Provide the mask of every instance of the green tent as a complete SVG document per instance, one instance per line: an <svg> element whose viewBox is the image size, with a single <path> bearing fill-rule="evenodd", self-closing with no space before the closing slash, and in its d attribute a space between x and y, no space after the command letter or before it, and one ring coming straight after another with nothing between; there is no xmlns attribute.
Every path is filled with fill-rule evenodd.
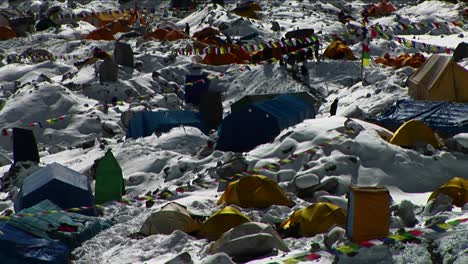
<svg viewBox="0 0 468 264"><path fill-rule="evenodd" d="M96 169L95 196L96 204L102 204L111 201L118 201L122 199L122 196L125 192L124 180L123 179L122 170L114 156L110 150L108 150L103 158L99 162Z"/></svg>

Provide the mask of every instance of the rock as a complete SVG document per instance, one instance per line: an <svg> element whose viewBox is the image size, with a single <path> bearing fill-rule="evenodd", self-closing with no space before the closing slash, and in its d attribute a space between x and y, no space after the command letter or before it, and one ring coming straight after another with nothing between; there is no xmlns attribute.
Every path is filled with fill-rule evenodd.
<svg viewBox="0 0 468 264"><path fill-rule="evenodd" d="M449 196L444 194L439 194L437 197L429 201L426 205L423 212L423 215L427 216L431 216L444 211L451 211L453 207L452 203L453 199Z"/></svg>
<svg viewBox="0 0 468 264"><path fill-rule="evenodd" d="M118 80L118 64L111 58L106 58L101 64L99 67L99 74L100 82L114 82Z"/></svg>
<svg viewBox="0 0 468 264"><path fill-rule="evenodd" d="M58 145L54 145L50 146L47 150L50 154L53 154L61 152L67 149L68 148Z"/></svg>
<svg viewBox="0 0 468 264"><path fill-rule="evenodd" d="M247 170L248 166L248 164L245 160L245 158L241 155L235 155L229 161L222 165L218 168L216 170L217 175L222 178L227 178L237 173L239 173Z"/></svg>
<svg viewBox="0 0 468 264"><path fill-rule="evenodd" d="M312 187L317 185L321 183L320 182L319 177L315 174L311 173L307 173L309 174L299 175L294 178L294 182L297 188L302 189L304 189Z"/></svg>
<svg viewBox="0 0 468 264"><path fill-rule="evenodd" d="M272 24L271 30L274 31L280 31L281 29L281 28L278 22L277 21L273 21Z"/></svg>
<svg viewBox="0 0 468 264"><path fill-rule="evenodd" d="M204 259L201 263L202 264L236 264L231 259L226 253L222 252L223 253L218 253L208 257Z"/></svg>
<svg viewBox="0 0 468 264"><path fill-rule="evenodd" d="M356 105L352 105L348 107L340 114L343 116L349 118L361 118L364 114L363 110Z"/></svg>
<svg viewBox="0 0 468 264"><path fill-rule="evenodd" d="M96 143L94 138L89 138L91 139L86 139L79 141L74 144L73 145L74 148L78 148L87 149L93 147Z"/></svg>
<svg viewBox="0 0 468 264"><path fill-rule="evenodd" d="M186 252L183 253L164 263L167 264L190 264L194 263L192 259L190 254Z"/></svg>
<svg viewBox="0 0 468 264"><path fill-rule="evenodd" d="M0 154L0 167L5 166L13 163L12 162L12 161L5 155L1 153Z"/></svg>
<svg viewBox="0 0 468 264"><path fill-rule="evenodd" d="M132 110L127 110L121 114L120 121L121 119L122 125L126 128L127 128L131 119L135 116L136 112Z"/></svg>
<svg viewBox="0 0 468 264"><path fill-rule="evenodd" d="M119 42L115 42L114 50L114 54L113 54L115 62L119 65L125 66L133 68L134 66L134 54L132 49L130 45L125 43Z"/></svg>
<svg viewBox="0 0 468 264"><path fill-rule="evenodd" d="M398 205L395 215L399 217L402 221L404 223L405 227L414 227L418 222L418 221L415 216L414 210L414 206L410 201L404 200Z"/></svg>
<svg viewBox="0 0 468 264"><path fill-rule="evenodd" d="M105 122L107 121L101 123L102 127L103 135L105 137L113 137L118 134L119 134L121 130L119 126L116 123L112 122Z"/></svg>
<svg viewBox="0 0 468 264"><path fill-rule="evenodd" d="M348 201L344 198L338 196L328 195L323 195L317 198L317 202L326 202L331 203L338 206L347 211L348 205Z"/></svg>
<svg viewBox="0 0 468 264"><path fill-rule="evenodd" d="M327 248L328 249L332 249L332 247L336 242L341 241L345 238L346 232L342 227L336 226L335 225L324 237L324 243Z"/></svg>
<svg viewBox="0 0 468 264"><path fill-rule="evenodd" d="M253 258L264 255L276 249L287 252L289 252L288 248L277 232L269 225L262 223L248 222L250 223L245 223L226 232L211 246L210 251L212 253L224 252L233 257L245 259Z"/></svg>

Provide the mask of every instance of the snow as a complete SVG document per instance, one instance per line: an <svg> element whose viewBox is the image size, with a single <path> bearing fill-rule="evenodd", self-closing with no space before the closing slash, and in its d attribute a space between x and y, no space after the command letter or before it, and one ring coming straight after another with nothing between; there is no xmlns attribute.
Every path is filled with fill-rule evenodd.
<svg viewBox="0 0 468 264"><path fill-rule="evenodd" d="M94 64L78 68L73 64L90 56L95 46L112 52L114 43L110 41L88 41L81 38L96 27L80 20L76 25L63 25L57 30L51 29L24 37L0 42L0 47L6 54L20 54L29 47L46 49L55 55L73 55L77 57L37 63L13 63L0 66L0 98L7 102L0 112L0 129L40 122L44 127L32 127L41 152L41 167L56 162L88 176L95 160L102 157L107 149L112 150L123 170L128 197L142 196L150 192L167 189L175 195L170 199L188 207L194 213L208 216L223 207L215 203L223 192L218 192L216 166L232 159L233 153L216 151L205 157L198 154L216 134L206 135L193 127L177 127L166 133L137 139L126 139L121 114L127 111L192 109L173 94L163 94L164 89L184 86L184 75L205 73L223 76L212 81L212 89L223 92L223 107L227 116L231 104L246 95L308 91L319 100L316 118L306 120L281 132L272 142L261 145L243 155L248 164L248 170L260 169L260 173L278 182L296 202L295 207L272 206L267 209L237 208L253 221L271 224L281 223L294 211L318 201L331 202L347 210L347 192L350 184L388 187L394 206L408 200L413 204L418 222L415 228L425 228L425 222L433 218L422 214L423 207L433 190L453 177L466 177L468 155L444 148L428 153L422 150L404 149L388 142L393 133L381 127L358 119L379 114L390 104L399 99L408 98L405 80L415 70L411 68L395 69L374 64L364 72L365 82L361 82L361 61L327 60L306 62L308 77L293 78L289 70L277 64L251 65L247 71L244 65L211 66L194 63L194 56L170 55L170 51L190 45L190 40L167 42L128 40L135 54L135 60L143 63L141 70L119 67L119 81L111 84L99 82ZM167 17L154 16L151 28L163 23L172 23L182 30L187 22L193 33L208 26L228 25L224 32L234 39L256 32L260 36L250 43L278 40L288 31L298 28L315 28L324 48L330 43L324 37L332 33L343 34L349 30L337 20L337 12L345 6L356 19L363 6L371 1L289 1L258 1L262 7L261 20L245 19L228 11L236 7L233 0L225 7L205 5L183 19L175 18L177 10ZM194 263L203 263L211 258L208 250L212 243L177 231L169 235L154 235L138 239L133 236L141 227L145 219L169 201L157 198L152 208L146 208L144 201L131 204L106 203L103 217L115 223L113 227L102 232L73 251L74 263L164 263L185 252L189 253ZM309 263L415 263L430 263L437 258L444 263L465 263L468 259L467 224L461 224L442 234L435 234L419 243L398 243L392 246L383 245L360 249L357 256L337 258L323 248L324 233L308 238L285 238L284 242L291 252L281 251L248 263L263 263L292 257L310 249L313 242L323 246L316 253L322 257ZM438 1L393 1L403 22L414 23L462 20L460 12L467 4L454 4ZM460 42L468 42L467 25L441 30L394 32L398 37L454 49ZM20 4L36 13L41 4L57 5L74 14L133 7L133 1L122 5L116 0L75 1L77 6L71 10L64 1L25 0ZM370 42L371 56L380 56L387 52L393 55L419 51L388 40L375 39ZM315 192L313 196L302 199L297 196L298 190L336 182L335 190ZM7 136L0 136L0 154L12 159L12 139ZM260 168L294 155L300 156L292 162L281 166L280 171L270 171ZM466 210L458 208L433 216L450 219L468 217ZM393 27L397 26L396 15L370 19L370 23ZM167 8L169 1L142 1L137 2L142 7ZM8 194L0 192L0 211L13 207ZM468 134L464 133L453 137L463 148L468 148ZM337 115L330 118L329 110L334 98L340 99ZM351 41L350 47L357 56L361 51L361 42ZM180 193L175 189L188 183L192 184L193 190ZM280 32L270 30L272 21L277 21L281 27ZM46 119L66 116L55 124L47 124ZM10 165L0 167L0 177L9 171ZM116 132L112 135L103 135L103 126ZM105 108L115 98L125 102ZM76 147L86 141L93 143L89 148ZM316 153L300 154L316 146ZM0 5L5 8L13 5L4 0ZM459 64L468 68L468 59Z"/></svg>

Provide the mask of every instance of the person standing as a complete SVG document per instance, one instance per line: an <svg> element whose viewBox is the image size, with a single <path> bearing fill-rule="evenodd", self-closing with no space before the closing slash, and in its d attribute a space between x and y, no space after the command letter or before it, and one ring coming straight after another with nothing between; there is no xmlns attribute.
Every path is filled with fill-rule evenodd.
<svg viewBox="0 0 468 264"><path fill-rule="evenodd" d="M189 37L190 35L190 27L188 23L186 23L185 28L185 32Z"/></svg>
<svg viewBox="0 0 468 264"><path fill-rule="evenodd" d="M336 115L338 104L338 100L339 102L338 98L336 98L331 105L330 110L330 116L332 116Z"/></svg>

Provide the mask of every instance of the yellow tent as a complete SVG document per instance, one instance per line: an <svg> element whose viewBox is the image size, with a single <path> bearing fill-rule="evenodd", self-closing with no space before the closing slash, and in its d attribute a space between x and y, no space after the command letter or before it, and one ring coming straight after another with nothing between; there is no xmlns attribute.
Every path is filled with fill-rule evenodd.
<svg viewBox="0 0 468 264"><path fill-rule="evenodd" d="M373 239L385 237L389 234L390 212L390 196L389 192L386 188L378 187L364 187L350 186L348 205L347 228L347 234L354 242L358 243Z"/></svg>
<svg viewBox="0 0 468 264"><path fill-rule="evenodd" d="M453 204L457 206L462 207L468 202L468 179L464 179L460 177L455 177L450 180L441 186L432 193L428 200L434 199L440 194L445 194L449 196L453 199Z"/></svg>
<svg viewBox="0 0 468 264"><path fill-rule="evenodd" d="M410 120L401 125L390 140L390 143L403 147L411 148L415 146L418 142L420 143L431 144L433 147L438 148L442 146L441 142L437 138L431 128L430 128L422 122L418 120Z"/></svg>
<svg viewBox="0 0 468 264"><path fill-rule="evenodd" d="M350 48L344 43L338 40L336 40L329 44L329 45L325 50L323 54L326 57L332 59L341 59L352 60L356 60L356 58Z"/></svg>
<svg viewBox="0 0 468 264"><path fill-rule="evenodd" d="M468 70L459 65L451 59L451 57L440 55L432 55L418 70L409 77L408 82L408 95L416 100L439 101L464 102L468 102Z"/></svg>
<svg viewBox="0 0 468 264"><path fill-rule="evenodd" d="M234 204L246 208L265 208L277 204L275 205L293 206L293 203L288 198L283 190L278 186L276 182L265 176L259 175L255 175L251 176L247 176L236 181L230 183L221 197L218 201L218 205L224 202L227 204Z"/></svg>
<svg viewBox="0 0 468 264"><path fill-rule="evenodd" d="M230 206L226 206L226 207L217 212L207 219L202 225L200 230L198 234L202 237L211 240L215 240L219 238L222 234L232 228L240 225L247 222L252 222L249 218L240 212L236 209Z"/></svg>
<svg viewBox="0 0 468 264"><path fill-rule="evenodd" d="M279 230L286 230L290 228L298 228L297 233L292 236L300 236L309 237L317 234L326 232L335 225L344 225L346 222L346 214L345 210L333 204L324 202L320 202L311 205L311 206L295 211L287 220L280 225Z"/></svg>
<svg viewBox="0 0 468 264"><path fill-rule="evenodd" d="M161 234L170 234L176 230L180 230L186 233L191 233L199 230L201 226L201 223L191 217L193 214L183 206L176 203L169 203L161 208L161 210L150 215L145 221L140 231L142 233L146 235Z"/></svg>

